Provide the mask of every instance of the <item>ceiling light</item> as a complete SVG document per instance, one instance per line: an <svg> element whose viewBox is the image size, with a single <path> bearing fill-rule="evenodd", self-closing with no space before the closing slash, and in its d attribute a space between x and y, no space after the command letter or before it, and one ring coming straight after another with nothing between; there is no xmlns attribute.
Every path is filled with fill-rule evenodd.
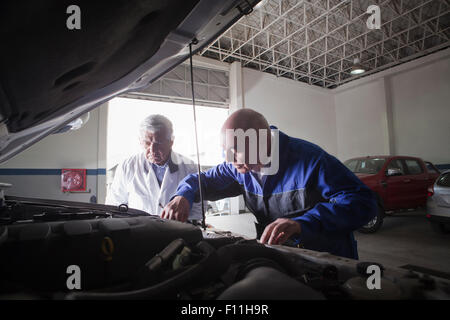
<svg viewBox="0 0 450 320"><path fill-rule="evenodd" d="M366 71L362 65L360 64L360 60L359 58L355 58L354 60L354 64L351 69L350 73L353 75L358 75L363 73L366 72Z"/></svg>

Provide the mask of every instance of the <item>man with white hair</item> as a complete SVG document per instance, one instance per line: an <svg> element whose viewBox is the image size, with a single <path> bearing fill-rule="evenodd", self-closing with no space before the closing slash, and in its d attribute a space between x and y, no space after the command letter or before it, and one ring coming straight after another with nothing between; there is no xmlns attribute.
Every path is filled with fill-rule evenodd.
<svg viewBox="0 0 450 320"><path fill-rule="evenodd" d="M132 208L142 210L152 214L160 215L165 205L169 202L170 198L175 192L180 181L188 175L197 172L197 166L190 160L172 150L174 138L172 124L170 120L159 114L146 117L140 125L140 143L143 149L140 153L132 156L117 166L115 176L106 199L106 205L118 205L125 204ZM191 208L189 215L189 220L201 220L202 216L200 203Z"/></svg>

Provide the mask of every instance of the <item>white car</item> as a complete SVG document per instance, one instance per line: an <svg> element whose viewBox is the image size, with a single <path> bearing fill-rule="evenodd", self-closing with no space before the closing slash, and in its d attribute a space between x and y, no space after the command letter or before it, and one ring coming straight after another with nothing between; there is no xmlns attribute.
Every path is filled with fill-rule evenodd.
<svg viewBox="0 0 450 320"><path fill-rule="evenodd" d="M440 175L437 179L433 186L429 188L428 192L427 209L427 217L432 227L436 232L441 233L450 233L450 170L447 170Z"/></svg>

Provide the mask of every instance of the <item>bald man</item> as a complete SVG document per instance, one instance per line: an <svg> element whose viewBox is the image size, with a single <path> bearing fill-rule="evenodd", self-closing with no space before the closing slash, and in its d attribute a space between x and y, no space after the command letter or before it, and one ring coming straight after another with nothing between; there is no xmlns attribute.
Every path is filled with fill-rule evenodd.
<svg viewBox="0 0 450 320"><path fill-rule="evenodd" d="M370 222L377 214L377 205L375 194L338 160L316 145L301 139L293 138L270 126L264 116L251 109L242 109L230 115L222 127L222 144L227 156L227 161L202 174L201 179L205 199L212 201L243 194L248 208L257 218L257 236L263 244L280 244L289 243L308 249L327 252L349 258L358 259L357 246L352 232ZM161 213L163 218L186 221L192 204L199 201L199 187L197 174L191 174L181 181L174 196ZM248 133L247 138L238 135L239 131ZM252 131L256 136L256 140L251 141Z"/></svg>

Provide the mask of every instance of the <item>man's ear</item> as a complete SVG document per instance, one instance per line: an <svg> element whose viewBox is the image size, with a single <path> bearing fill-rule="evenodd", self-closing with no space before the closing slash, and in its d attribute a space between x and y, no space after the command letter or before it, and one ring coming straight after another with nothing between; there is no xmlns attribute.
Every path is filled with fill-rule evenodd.
<svg viewBox="0 0 450 320"><path fill-rule="evenodd" d="M174 141L175 138L173 136L170 143L170 148L172 148Z"/></svg>

